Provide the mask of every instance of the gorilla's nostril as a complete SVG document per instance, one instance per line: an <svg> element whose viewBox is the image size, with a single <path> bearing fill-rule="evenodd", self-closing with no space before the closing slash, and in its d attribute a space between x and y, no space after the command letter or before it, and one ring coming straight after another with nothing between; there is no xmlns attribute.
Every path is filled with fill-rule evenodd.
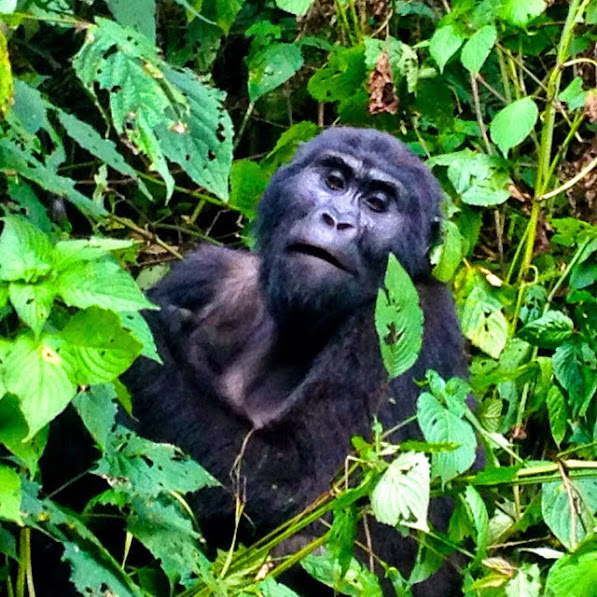
<svg viewBox="0 0 597 597"><path fill-rule="evenodd" d="M322 219L327 225L332 227L335 226L336 222L334 218L329 213L325 212L323 213L322 214Z"/></svg>
<svg viewBox="0 0 597 597"><path fill-rule="evenodd" d="M341 222L337 224L337 229L341 231L344 230L353 229L354 227L351 223L345 222Z"/></svg>

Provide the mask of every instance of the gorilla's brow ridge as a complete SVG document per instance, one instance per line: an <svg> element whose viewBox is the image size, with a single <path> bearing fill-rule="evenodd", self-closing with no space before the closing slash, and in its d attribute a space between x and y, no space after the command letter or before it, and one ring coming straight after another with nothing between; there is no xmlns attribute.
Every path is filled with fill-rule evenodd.
<svg viewBox="0 0 597 597"><path fill-rule="evenodd" d="M363 160L350 154L328 151L321 155L318 161L321 165L328 167L336 167L344 171L352 176L356 174L359 178L366 179L370 186L377 189L384 190L397 194L404 185L392 175L382 169L376 168L367 168Z"/></svg>

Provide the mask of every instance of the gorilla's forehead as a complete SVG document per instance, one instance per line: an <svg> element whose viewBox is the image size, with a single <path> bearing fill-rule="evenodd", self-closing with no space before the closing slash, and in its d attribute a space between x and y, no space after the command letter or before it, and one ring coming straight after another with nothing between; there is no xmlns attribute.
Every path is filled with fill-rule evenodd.
<svg viewBox="0 0 597 597"><path fill-rule="evenodd" d="M346 127L339 127L326 130L300 148L295 159L295 163L306 164L318 160L323 156L332 154L341 155L348 164L355 170L367 169L385 173L396 179L402 179L405 170L424 172L426 168L417 156L412 153L406 146L391 135L374 129Z"/></svg>

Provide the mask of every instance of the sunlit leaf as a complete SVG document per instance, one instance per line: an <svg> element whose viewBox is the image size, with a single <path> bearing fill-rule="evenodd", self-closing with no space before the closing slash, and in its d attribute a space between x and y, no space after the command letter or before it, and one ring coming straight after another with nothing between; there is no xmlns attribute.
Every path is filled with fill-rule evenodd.
<svg viewBox="0 0 597 597"><path fill-rule="evenodd" d="M498 112L494 117L490 124L490 136L505 156L511 148L513 148L523 142L533 129L538 118L538 109L533 99L529 97L525 97L510 104Z"/></svg>

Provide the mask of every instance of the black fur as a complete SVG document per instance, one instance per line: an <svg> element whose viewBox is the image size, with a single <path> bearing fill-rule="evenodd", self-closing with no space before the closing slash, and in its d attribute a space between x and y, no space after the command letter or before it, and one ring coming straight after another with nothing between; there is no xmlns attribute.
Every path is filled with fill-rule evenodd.
<svg viewBox="0 0 597 597"><path fill-rule="evenodd" d="M250 542L304 508L328 487L331 479L345 461L352 435L368 435L375 414L387 428L413 415L419 390L412 380L423 378L429 367L446 377L467 375L463 344L451 297L444 286L431 278L428 253L440 214L440 186L420 160L390 135L370 130L330 129L302 147L292 162L275 174L260 204L258 224L258 255L205 245L177 266L149 295L162 307L161 312L147 314L164 366L142 359L125 377L134 398L134 410L142 435L180 445L230 489L230 472L248 433L253 432L245 447L241 466L247 518L241 526L241 541ZM412 370L388 384L380 358L373 322L373 306L390 251L395 253L417 284L425 318L424 346ZM233 523L231 490L210 488L197 494L195 508L208 540L228 542ZM412 565L414 546L395 531L374 526L373 548L407 573ZM418 594L447 595L453 589L454 577L446 573L417 587ZM395 440L421 435L412 424L396 435ZM390 196L391 204L379 211L378 185L385 188L382 203ZM312 254L324 247L325 259Z"/></svg>

